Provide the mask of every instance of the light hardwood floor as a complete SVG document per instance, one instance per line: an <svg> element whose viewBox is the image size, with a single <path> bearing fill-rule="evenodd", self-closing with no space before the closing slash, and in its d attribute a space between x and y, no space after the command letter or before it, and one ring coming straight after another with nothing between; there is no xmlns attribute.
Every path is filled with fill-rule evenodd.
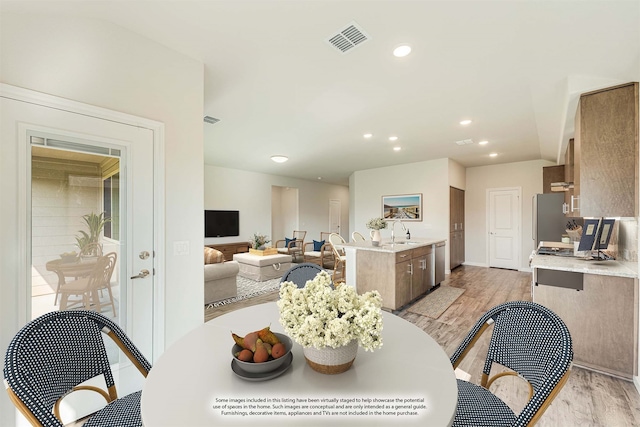
<svg viewBox="0 0 640 427"><path fill-rule="evenodd" d="M421 328L438 342L450 356L478 318L490 308L502 302L514 300L531 300L530 289L531 273L481 267L461 266L453 271L443 284L466 289L464 293L436 320L403 310L398 315ZM574 367L566 384L537 425L545 427L595 426L612 427L640 426L640 396L631 382ZM503 377L490 388L517 412L527 400L527 387L520 379L513 377ZM488 334L484 334L484 340L479 341L466 357L460 367L472 376L471 381L478 384L487 348ZM242 307L278 300L278 292L205 311L205 321Z"/></svg>

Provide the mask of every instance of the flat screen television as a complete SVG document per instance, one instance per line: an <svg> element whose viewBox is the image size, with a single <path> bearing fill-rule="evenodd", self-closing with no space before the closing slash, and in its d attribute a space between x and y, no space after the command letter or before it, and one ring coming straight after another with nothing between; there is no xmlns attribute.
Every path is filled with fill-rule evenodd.
<svg viewBox="0 0 640 427"><path fill-rule="evenodd" d="M205 210L204 226L205 230L205 237L216 237L239 236L239 211L221 210Z"/></svg>

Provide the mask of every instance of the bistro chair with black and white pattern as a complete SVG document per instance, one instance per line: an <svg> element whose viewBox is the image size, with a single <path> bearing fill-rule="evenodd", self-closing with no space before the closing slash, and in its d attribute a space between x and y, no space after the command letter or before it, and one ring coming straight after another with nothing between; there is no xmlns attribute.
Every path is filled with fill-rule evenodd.
<svg viewBox="0 0 640 427"><path fill-rule="evenodd" d="M304 288L306 282L315 278L317 274L324 270L316 264L312 263L302 263L294 266L289 269L283 276L280 283L288 281L292 282L296 284L298 288Z"/></svg>
<svg viewBox="0 0 640 427"><path fill-rule="evenodd" d="M532 302L522 301L514 301L501 304L491 309L480 318L450 359L455 370L482 333L493 323L493 330L490 340L481 380L481 386L458 379L458 404L453 426L492 426L531 426L535 424L566 382L568 378L573 357L572 340L568 329L562 320L548 308ZM502 400L488 390L493 381L505 375L516 375L526 380L530 390L528 402L517 416ZM489 378L493 363L507 367L509 371L498 373Z"/></svg>
<svg viewBox="0 0 640 427"><path fill-rule="evenodd" d="M102 336L109 336L145 378L152 366L125 334L120 327L111 320L93 311L72 310L47 313L26 324L11 341L6 352L4 368L5 385L11 400L34 426L63 427L59 409L61 400L75 390L88 390L96 392L105 398L107 405L89 418L83 427L102 426L141 426L140 403L140 390L118 399L117 393L104 342ZM99 376L103 376L106 389L81 384L88 380Z"/></svg>

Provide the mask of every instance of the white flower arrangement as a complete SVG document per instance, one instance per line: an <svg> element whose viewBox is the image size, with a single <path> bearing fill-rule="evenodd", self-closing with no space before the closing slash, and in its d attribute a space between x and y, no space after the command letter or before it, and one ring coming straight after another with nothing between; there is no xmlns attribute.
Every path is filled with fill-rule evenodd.
<svg viewBox="0 0 640 427"><path fill-rule="evenodd" d="M277 303L280 313L280 322L286 333L301 346L320 348L326 347L339 348L357 339L359 345L367 351L372 351L382 346L382 338L381 333L383 326L381 309L382 301L380 294L376 291L371 291L359 296L353 287L342 284L335 289L331 288L331 277L326 271L322 271L312 280L308 280L304 288L298 288L295 283L289 281L281 283L280 298Z"/></svg>
<svg viewBox="0 0 640 427"><path fill-rule="evenodd" d="M366 228L377 230L386 229L388 224L383 218L371 218L366 224Z"/></svg>
<svg viewBox="0 0 640 427"><path fill-rule="evenodd" d="M267 235L261 235L256 233L255 232L253 236L249 241L250 246L254 249L258 249L270 242L271 242Z"/></svg>

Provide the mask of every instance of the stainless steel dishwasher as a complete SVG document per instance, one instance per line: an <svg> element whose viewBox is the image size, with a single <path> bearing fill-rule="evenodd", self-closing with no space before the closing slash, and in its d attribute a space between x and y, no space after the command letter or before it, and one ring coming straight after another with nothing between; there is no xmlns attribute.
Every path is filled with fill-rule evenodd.
<svg viewBox="0 0 640 427"><path fill-rule="evenodd" d="M434 249L435 257L434 267L435 275L435 286L438 286L445 278L445 247L446 243L445 241L435 244L435 251Z"/></svg>

